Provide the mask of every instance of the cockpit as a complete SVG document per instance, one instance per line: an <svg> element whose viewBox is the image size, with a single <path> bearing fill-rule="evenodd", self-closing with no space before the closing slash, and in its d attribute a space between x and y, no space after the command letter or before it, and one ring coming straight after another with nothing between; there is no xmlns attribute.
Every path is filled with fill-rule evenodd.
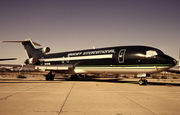
<svg viewBox="0 0 180 115"><path fill-rule="evenodd" d="M146 52L146 57L152 57L158 55L164 55L164 53L162 51L158 50L149 50L147 51Z"/></svg>

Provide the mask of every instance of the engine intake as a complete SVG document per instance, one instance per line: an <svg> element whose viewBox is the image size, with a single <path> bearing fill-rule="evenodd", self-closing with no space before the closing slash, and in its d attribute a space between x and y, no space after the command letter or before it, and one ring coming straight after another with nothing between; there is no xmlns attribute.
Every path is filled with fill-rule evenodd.
<svg viewBox="0 0 180 115"><path fill-rule="evenodd" d="M45 47L43 48L42 49L42 53L44 54L50 52L50 48L49 47Z"/></svg>
<svg viewBox="0 0 180 115"><path fill-rule="evenodd" d="M37 61L38 60L34 57L32 58L30 58L24 61L26 62L23 62L27 65L30 64L28 65L32 65L36 63Z"/></svg>

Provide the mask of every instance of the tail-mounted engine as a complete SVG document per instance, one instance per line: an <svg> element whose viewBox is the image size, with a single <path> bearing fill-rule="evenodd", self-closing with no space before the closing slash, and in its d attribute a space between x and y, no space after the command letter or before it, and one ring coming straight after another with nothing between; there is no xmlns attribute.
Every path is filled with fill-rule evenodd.
<svg viewBox="0 0 180 115"><path fill-rule="evenodd" d="M45 48L41 48L34 50L32 54L34 56L32 58L26 59L24 63L27 65L33 65L37 63L38 62L38 58L43 55L49 52L50 52L50 48L48 47L43 47Z"/></svg>
<svg viewBox="0 0 180 115"><path fill-rule="evenodd" d="M31 58L30 58L24 61L26 62L23 62L27 65L33 65L37 62L37 58L33 57Z"/></svg>
<svg viewBox="0 0 180 115"><path fill-rule="evenodd" d="M50 52L50 48L49 47L45 47L40 49L43 54Z"/></svg>

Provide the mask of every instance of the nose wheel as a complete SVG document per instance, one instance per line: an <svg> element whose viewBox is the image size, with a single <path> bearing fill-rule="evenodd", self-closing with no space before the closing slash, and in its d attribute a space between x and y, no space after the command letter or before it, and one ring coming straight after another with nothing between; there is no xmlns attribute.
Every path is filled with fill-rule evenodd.
<svg viewBox="0 0 180 115"><path fill-rule="evenodd" d="M147 85L148 81L147 82L146 78L141 78L139 81L139 85Z"/></svg>

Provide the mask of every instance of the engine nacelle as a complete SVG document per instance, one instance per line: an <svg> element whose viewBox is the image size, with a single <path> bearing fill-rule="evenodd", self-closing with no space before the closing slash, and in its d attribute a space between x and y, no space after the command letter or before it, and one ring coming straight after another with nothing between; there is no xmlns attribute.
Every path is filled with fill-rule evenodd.
<svg viewBox="0 0 180 115"><path fill-rule="evenodd" d="M44 49L43 47L41 52L44 54L50 52L50 48L48 47L44 47Z"/></svg>
<svg viewBox="0 0 180 115"><path fill-rule="evenodd" d="M28 65L32 65L36 63L37 61L38 60L34 57L32 58L30 58L24 61L26 62L23 62L27 65L30 64Z"/></svg>

